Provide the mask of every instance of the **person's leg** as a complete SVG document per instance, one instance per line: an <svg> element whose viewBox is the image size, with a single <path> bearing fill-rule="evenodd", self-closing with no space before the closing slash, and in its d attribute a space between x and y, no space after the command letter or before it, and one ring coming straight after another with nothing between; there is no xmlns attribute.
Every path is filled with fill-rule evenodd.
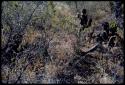
<svg viewBox="0 0 125 85"><path fill-rule="evenodd" d="M83 32L84 31L85 27L84 25L82 28Z"/></svg>
<svg viewBox="0 0 125 85"><path fill-rule="evenodd" d="M81 35L82 27L80 27L79 34L79 38Z"/></svg>

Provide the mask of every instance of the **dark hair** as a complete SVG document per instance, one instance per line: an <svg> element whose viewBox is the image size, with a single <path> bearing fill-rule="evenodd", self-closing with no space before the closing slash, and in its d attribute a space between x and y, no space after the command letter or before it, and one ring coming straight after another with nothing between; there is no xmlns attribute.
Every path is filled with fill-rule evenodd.
<svg viewBox="0 0 125 85"><path fill-rule="evenodd" d="M86 9L83 9L82 12L84 14L86 14Z"/></svg>
<svg viewBox="0 0 125 85"><path fill-rule="evenodd" d="M103 24L102 22L102 26L104 26L105 28L105 26L109 27L109 23L108 22L104 22Z"/></svg>

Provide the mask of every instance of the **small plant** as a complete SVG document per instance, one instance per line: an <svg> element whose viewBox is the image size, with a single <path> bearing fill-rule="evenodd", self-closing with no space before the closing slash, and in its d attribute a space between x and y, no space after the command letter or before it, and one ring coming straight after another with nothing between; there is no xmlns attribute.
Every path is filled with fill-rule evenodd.
<svg viewBox="0 0 125 85"><path fill-rule="evenodd" d="M116 21L113 21L109 22L109 27L112 28L116 28L117 26L117 25Z"/></svg>

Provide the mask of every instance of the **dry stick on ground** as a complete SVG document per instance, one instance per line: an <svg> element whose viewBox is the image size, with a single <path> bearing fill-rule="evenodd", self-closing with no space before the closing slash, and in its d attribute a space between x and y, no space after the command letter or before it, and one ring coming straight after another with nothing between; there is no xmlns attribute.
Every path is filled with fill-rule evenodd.
<svg viewBox="0 0 125 85"><path fill-rule="evenodd" d="M81 59L85 58L86 57L85 56L87 53L95 51L99 46L100 48L100 44L98 43L92 47L89 49L87 49L89 50L85 52L85 51L80 50L80 54L82 54L82 56L83 56L85 57L82 57L74 64L77 64ZM79 53L78 54L79 56Z"/></svg>
<svg viewBox="0 0 125 85"><path fill-rule="evenodd" d="M22 73L21 71L20 74L14 84L16 84L20 79L23 73L26 69L27 67L30 63L27 64L23 66L25 67L22 67L23 71L22 69ZM22 52L19 52L21 53L17 55L17 56L21 56L19 55L22 54L24 52L28 53L27 52L27 50L26 50ZM26 56L25 58L25 63L26 61ZM29 50L28 49L28 51L29 51Z"/></svg>
<svg viewBox="0 0 125 85"><path fill-rule="evenodd" d="M9 82L9 77L12 70L11 65L10 66L10 70L7 77L7 85Z"/></svg>
<svg viewBox="0 0 125 85"><path fill-rule="evenodd" d="M7 77L7 85L9 82L9 77L12 70L13 69L12 66L14 62L12 62L9 67L10 67L10 69L9 73ZM21 51L21 52L17 54L15 58L19 58L17 57L19 56L25 52L27 52L27 50L23 50L25 51ZM28 49L28 51L29 51L29 50Z"/></svg>
<svg viewBox="0 0 125 85"><path fill-rule="evenodd" d="M103 48L101 44L99 43L98 43L92 47L87 51L85 52L81 50L79 51L81 52L80 55L82 54L82 57L79 58L78 56L79 59L74 62L71 63L73 63L71 67L72 68L77 64L81 61L80 60L84 59L86 57L87 53L95 51L97 48ZM103 69L103 74L105 72ZM103 54L103 52L100 53ZM96 65L98 64L96 63L95 61ZM78 53L78 55L79 55L79 54ZM103 56L102 55L102 57L103 57ZM73 60L73 59L72 58L72 60Z"/></svg>
<svg viewBox="0 0 125 85"><path fill-rule="evenodd" d="M73 63L71 67L72 68L81 60L85 58L85 57L89 52L93 52L94 51L98 48L102 47L100 43L98 43L86 51L84 51L78 48L78 50L76 50L76 54L79 55L83 56L81 57L77 57L78 60L75 62L71 62L76 59L76 57L72 59L69 60L69 63L66 64L66 68L67 67L72 63Z"/></svg>
<svg viewBox="0 0 125 85"><path fill-rule="evenodd" d="M26 69L29 64L29 62L24 68L23 66L23 70L24 71L20 72L20 74L17 79L15 83L13 84L17 84L17 83L20 79L23 73Z"/></svg>

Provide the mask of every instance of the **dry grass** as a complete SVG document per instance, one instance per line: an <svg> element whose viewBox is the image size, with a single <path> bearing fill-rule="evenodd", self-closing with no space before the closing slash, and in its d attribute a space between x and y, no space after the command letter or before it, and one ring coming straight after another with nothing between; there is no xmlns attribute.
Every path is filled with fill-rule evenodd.
<svg viewBox="0 0 125 85"><path fill-rule="evenodd" d="M32 27L28 27L30 28L27 28L27 30L24 36L23 42L25 43L29 42L27 43L32 44L37 37L41 37L43 35L39 32L41 31L36 30Z"/></svg>
<svg viewBox="0 0 125 85"><path fill-rule="evenodd" d="M76 45L76 41L77 43L75 36L73 35L69 35L65 33L63 33L65 34L62 33L58 34L51 40L49 49L48 50L50 54L51 55L55 58L52 58L58 60L59 63L61 60L65 60L68 61L66 60L71 58L73 53L74 53L74 47L72 46Z"/></svg>
<svg viewBox="0 0 125 85"><path fill-rule="evenodd" d="M55 6L56 11L54 16L53 14L50 20L50 23L47 23L46 36L47 34L46 39L49 43L47 51L52 61L46 62L44 61L43 57L47 57L45 56L37 56L37 52L33 50L32 50L28 53L32 53L27 57L33 58L30 62L25 55L21 56L21 58L15 61L15 66L10 71L9 67L5 66L3 67L2 72L2 80L7 82L7 78L8 74L10 75L9 79L11 80L9 81L15 81L19 75L20 72L23 67L24 66L29 63L29 64L24 72L23 71L22 79L21 83L32 83L37 82L37 74L39 71L42 76L44 73L44 77L39 79L42 83L48 84L49 83L53 83L49 80L53 80L60 74L68 74L68 71L70 71L70 68L67 67L68 63L75 57L76 57L75 50L78 44L77 42L79 39L75 36L76 30L79 30L79 27L75 27L80 24L78 19L76 19L76 15L72 13L72 8L66 4L57 2ZM89 65L84 64L84 59L80 65L81 66L80 71L82 68L82 74L84 69L89 68L94 69L95 72L89 76L86 76L86 78L82 77L85 75L81 75L75 70L78 70L77 67L73 67L71 70L72 71L74 72L74 80L78 83L84 84L95 83L114 83L112 78L109 74L103 71L108 70L112 70L114 67L117 75L123 76L124 74L124 68L118 65L122 62L116 60L115 57L113 59L109 59L107 60L102 54L97 51L93 52L88 54L92 56L88 58L92 58L92 61L94 61L99 65L93 66L94 65L87 66ZM90 3L92 2L86 3L85 1L84 6L84 7L88 9L91 15L92 13L93 15L93 19L94 19L91 27L87 28L83 31L82 32L82 36L80 39L81 49L84 51L91 47L95 44L93 39L89 36L92 31L92 30L96 30L96 26L100 23L97 23L102 20L109 14L110 14L110 11L108 6L106 7L107 2L103 4L103 1L100 5L99 2ZM43 33L31 26L29 26L24 34L22 44L26 44L27 43L32 44L36 44L36 38L43 38ZM110 50L107 53L110 51L114 53L120 52L118 48L114 48ZM122 30L118 30L119 35L123 38L123 32ZM3 35L2 38L2 43L4 44L6 39ZM38 53L41 53L42 45ZM39 50L39 48L38 48L34 50ZM100 76L103 74L105 76ZM81 6L80 11L82 8ZM50 25L48 25L48 24L52 24ZM119 39L116 40L119 41ZM32 55L35 54L36 54L36 55ZM79 56L82 57L84 56ZM68 68L69 70L66 69ZM91 59L90 60L91 63Z"/></svg>

